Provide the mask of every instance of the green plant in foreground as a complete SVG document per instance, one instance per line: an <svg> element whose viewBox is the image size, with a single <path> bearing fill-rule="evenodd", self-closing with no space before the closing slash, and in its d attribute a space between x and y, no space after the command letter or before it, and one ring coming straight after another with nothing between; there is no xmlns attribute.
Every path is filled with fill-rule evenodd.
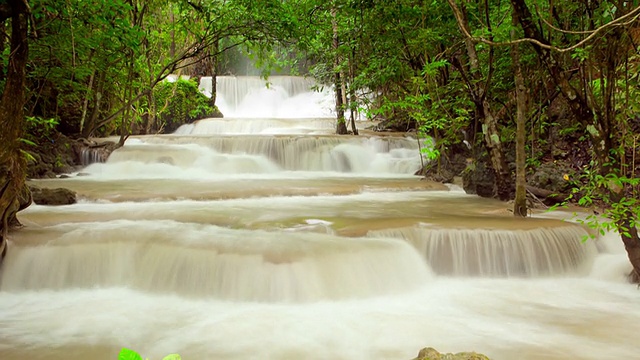
<svg viewBox="0 0 640 360"><path fill-rule="evenodd" d="M126 348L122 348L119 354L118 360L143 360L142 356L140 354L133 350ZM176 354L171 354L166 356L161 360L181 360L181 359L180 355Z"/></svg>

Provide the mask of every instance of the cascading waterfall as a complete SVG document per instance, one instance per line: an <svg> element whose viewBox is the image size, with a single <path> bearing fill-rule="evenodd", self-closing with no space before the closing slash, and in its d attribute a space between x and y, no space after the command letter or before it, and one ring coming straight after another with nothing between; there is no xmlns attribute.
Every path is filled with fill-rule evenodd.
<svg viewBox="0 0 640 360"><path fill-rule="evenodd" d="M314 135L331 133L335 131L335 119L328 118L308 119L297 119L279 118L242 120L234 118L216 118L214 119L203 119L191 124L182 125L174 134L179 135L241 135L250 134L271 135L294 134L309 134Z"/></svg>
<svg viewBox="0 0 640 360"><path fill-rule="evenodd" d="M351 173L404 174L412 174L420 168L420 154L415 140L399 137L343 137L329 136L313 137L269 136L235 137L173 138L168 143L166 137L150 139L145 143L130 144L113 152L106 164L97 164L86 169L87 173L129 176L140 174L149 177L190 175L200 177L212 176L217 174L262 173L272 173L280 171L313 171Z"/></svg>
<svg viewBox="0 0 640 360"><path fill-rule="evenodd" d="M553 227L545 223L544 227L528 229L495 229L435 228L427 226L379 230L370 232L369 236L380 237L401 238L413 245L426 259L436 274L460 276L514 276L535 277L576 273L586 273L598 252L594 242L583 243L584 237L590 234L580 226L572 224L561 224Z"/></svg>
<svg viewBox="0 0 640 360"><path fill-rule="evenodd" d="M270 76L268 80L255 76L217 76L217 82L216 103L225 117L236 118L320 118L333 117L333 110L334 105L330 91L315 91L317 85L313 79L294 76ZM210 77L202 77L199 88L206 94L211 94L212 82Z"/></svg>
<svg viewBox="0 0 640 360"><path fill-rule="evenodd" d="M101 163L106 162L108 157L105 153L104 149L100 148L82 148L80 156L81 165L86 166L95 163Z"/></svg>
<svg viewBox="0 0 640 360"><path fill-rule="evenodd" d="M637 336L640 326L637 290L624 281L630 266L619 238L609 233L601 240L582 243L585 228L571 223L545 219L514 220L503 203L468 195L413 177L421 162L416 140L398 134L386 136L333 136L332 96L311 90L312 80L294 77L271 77L269 89L256 77L220 77L216 83L224 119L206 119L184 126L174 135L132 137L104 163L91 164L80 171L87 176L32 181L37 186L70 188L78 192L80 203L63 207L33 206L18 214L25 228L10 235L9 250L0 272L0 360L112 360L123 346L139 350L145 358L160 358L172 352L190 359L354 359L358 360L411 359L425 345L449 352L476 350L496 360L632 359L638 356ZM208 79L204 78L200 87L206 92ZM99 160L88 152L87 161Z"/></svg>
<svg viewBox="0 0 640 360"><path fill-rule="evenodd" d="M418 287L430 278L422 260L407 245L393 240L365 238L342 242L339 237L312 233L280 233L260 231L232 230L204 225L180 226L171 221L135 222L120 220L115 222L89 223L53 227L52 232L61 231L60 235L47 241L46 246L22 245L13 248L14 254L7 262L1 280L3 290L56 289L126 286L151 292L176 293L183 296L243 301L300 302L391 294Z"/></svg>

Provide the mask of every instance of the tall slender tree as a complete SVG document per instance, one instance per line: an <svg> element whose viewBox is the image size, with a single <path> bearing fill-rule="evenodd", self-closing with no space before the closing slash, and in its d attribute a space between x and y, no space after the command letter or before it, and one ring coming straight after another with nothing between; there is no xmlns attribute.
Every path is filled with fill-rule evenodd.
<svg viewBox="0 0 640 360"><path fill-rule="evenodd" d="M515 194L514 207L513 212L516 217L526 217L527 213L526 182L526 151L525 147L526 135L526 120L527 104L525 83L521 65L520 44L512 44L511 51L514 73L514 78L516 97L516 171ZM511 31L511 39L516 40L516 32L514 27ZM513 15L513 23L517 26L517 18Z"/></svg>

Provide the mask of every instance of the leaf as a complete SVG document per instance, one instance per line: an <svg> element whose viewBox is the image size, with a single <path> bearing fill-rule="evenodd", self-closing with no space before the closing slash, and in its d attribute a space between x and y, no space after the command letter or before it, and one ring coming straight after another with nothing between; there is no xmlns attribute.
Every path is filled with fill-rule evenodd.
<svg viewBox="0 0 640 360"><path fill-rule="evenodd" d="M124 348L122 348L119 354L118 360L143 360L140 354L130 349Z"/></svg>
<svg viewBox="0 0 640 360"><path fill-rule="evenodd" d="M176 354L170 354L166 356L161 360L181 360L181 359L180 355Z"/></svg>

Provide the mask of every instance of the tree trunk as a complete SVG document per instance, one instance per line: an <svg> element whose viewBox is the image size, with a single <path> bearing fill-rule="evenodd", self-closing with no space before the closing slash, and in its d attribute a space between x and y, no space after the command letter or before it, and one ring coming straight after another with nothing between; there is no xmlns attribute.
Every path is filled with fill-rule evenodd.
<svg viewBox="0 0 640 360"><path fill-rule="evenodd" d="M498 129L497 119L492 114L488 101L485 98L478 107L482 113L483 119L482 128L486 147L488 149L492 167L494 171L495 179L495 195L501 200L506 201L512 199L513 190L512 181L504 154L504 152Z"/></svg>
<svg viewBox="0 0 640 360"><path fill-rule="evenodd" d="M514 209L514 216L519 217L526 217L527 213L526 192L525 161L526 157L525 148L525 138L526 126L525 122L526 108L526 90L520 62L519 44L516 44L511 46L511 52L514 71L514 78L516 89L516 102L517 106L516 115L516 179ZM511 30L511 34L512 40L515 40L515 30ZM513 18L514 25L517 25L517 20L515 16Z"/></svg>
<svg viewBox="0 0 640 360"><path fill-rule="evenodd" d="M8 36L6 32L6 27L5 20L1 20L3 21L0 21L0 54L4 54L5 46L5 39L9 37ZM0 62L0 82L4 81L5 79L4 72L5 74L4 67L4 62Z"/></svg>
<svg viewBox="0 0 640 360"><path fill-rule="evenodd" d="M350 97L349 102L351 130L354 135L359 135L358 130L356 126L355 120L356 114L355 116L356 110L355 108L356 104L356 95L352 85L353 85L355 76L355 48L352 48L351 56L349 60L349 91Z"/></svg>
<svg viewBox="0 0 640 360"><path fill-rule="evenodd" d="M588 89L577 89L570 83L568 75L573 64L561 64L561 57L555 55L551 50L532 44L541 63L545 65L551 78L565 98L574 116L586 127L591 127L589 134L593 147L598 174L604 177L617 173L616 166L620 164L620 157L613 151L617 146L612 135L615 126L611 92L617 80L615 74L617 62L624 57L622 53L627 51L626 45L615 45L620 37L619 33L610 31L602 41L607 43L609 47L606 68L599 71L605 85L603 92L604 111L593 106L593 93ZM633 282L640 282L640 240L636 226L636 219L633 213L624 208L615 210L617 214L616 228L620 234L633 269L630 278ZM536 40L544 44L549 43L537 25L527 4L524 0L510 0L514 11L514 15L524 32L525 37ZM610 204L619 206L623 196L624 189L616 189L611 186L601 189ZM582 79L579 84L584 84L589 78Z"/></svg>
<svg viewBox="0 0 640 360"><path fill-rule="evenodd" d="M96 125L98 117L101 111L102 98L104 90L105 78L105 72L98 71L96 77L96 90L94 94L92 99L93 103L91 114L88 119L88 121L85 125L82 135L85 138L89 138L96 129L97 131Z"/></svg>
<svg viewBox="0 0 640 360"><path fill-rule="evenodd" d="M467 80L467 86L472 100L481 116L483 133L486 147L488 151L495 177L494 190L495 195L501 200L510 200L513 192L512 180L507 165L498 129L498 122L496 118L493 114L487 98L491 75L486 76L489 80L484 80L481 73L480 62L475 44L468 36L465 40L466 51L469 62L467 68L459 65L459 70ZM450 7L454 13L459 27L462 33L471 33L468 23L465 6L463 2L459 7L454 0L448 0ZM493 57L489 55L490 63Z"/></svg>
<svg viewBox="0 0 640 360"><path fill-rule="evenodd" d="M335 7L331 9L333 37L333 47L335 59L334 66L335 66L334 73L334 86L335 90L337 122L336 127L336 134L348 134L344 113L343 88L340 66L340 59L338 54L339 46L338 27L336 17L336 12Z"/></svg>
<svg viewBox="0 0 640 360"><path fill-rule="evenodd" d="M217 73L219 50L219 39L216 39L213 43L213 48L211 60L211 92L210 105L214 108L216 107L217 93Z"/></svg>
<svg viewBox="0 0 640 360"><path fill-rule="evenodd" d="M640 237L638 233L638 230L633 220L633 214L627 212L627 216L619 221L617 225L619 231L627 253L633 269L629 275L629 280L635 283L640 283Z"/></svg>
<svg viewBox="0 0 640 360"><path fill-rule="evenodd" d="M20 148L24 125L24 118L23 109L24 103L25 71L28 58L28 43L27 39L29 10L27 2L22 0L8 0L7 2L11 9L11 25L10 54L7 70L6 81L0 102L0 155L0 258L6 254L7 248L7 233L10 220L20 208L20 196L25 186L25 180L26 162Z"/></svg>

